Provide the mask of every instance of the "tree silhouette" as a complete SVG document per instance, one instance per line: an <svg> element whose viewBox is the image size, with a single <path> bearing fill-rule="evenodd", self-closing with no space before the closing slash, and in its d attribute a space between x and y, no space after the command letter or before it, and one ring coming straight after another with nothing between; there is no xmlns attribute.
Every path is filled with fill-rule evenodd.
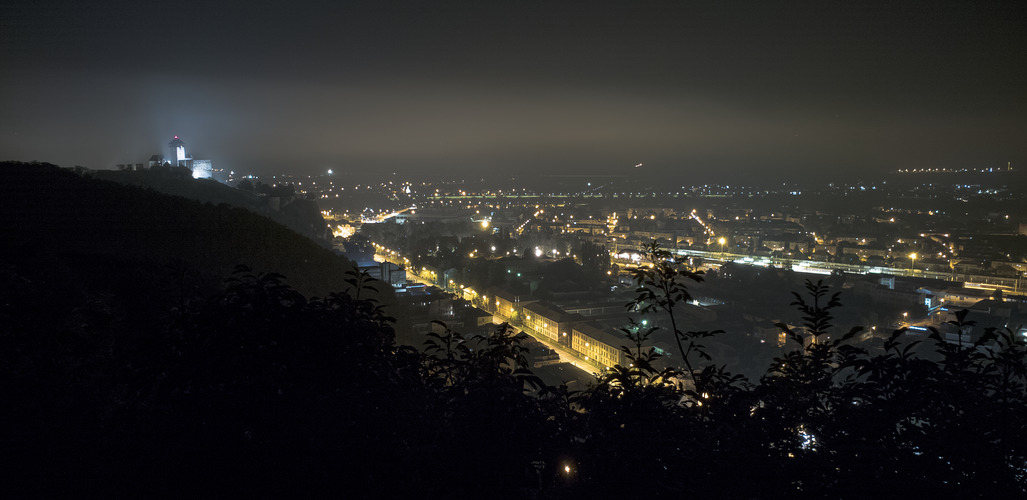
<svg viewBox="0 0 1027 500"><path fill-rule="evenodd" d="M677 314L677 308L692 299L687 287L687 282L692 281L697 283L702 281L702 273L690 271L682 264L674 259L670 252L659 247L658 243L653 241L641 253L647 264L638 266L631 271L636 284L636 298L627 305L629 311L636 311L643 315L653 311L663 311L668 315L672 332L688 376L694 382L697 372L693 365L692 355L707 360L711 359L701 340L723 332L719 331L688 331L684 329Z"/></svg>

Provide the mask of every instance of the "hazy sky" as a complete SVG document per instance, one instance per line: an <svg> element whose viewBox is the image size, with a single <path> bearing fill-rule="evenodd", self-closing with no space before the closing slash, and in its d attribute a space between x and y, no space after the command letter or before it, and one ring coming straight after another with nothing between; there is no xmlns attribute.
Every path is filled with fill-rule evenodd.
<svg viewBox="0 0 1027 500"><path fill-rule="evenodd" d="M339 171L515 172L622 173L642 161L649 172L688 178L711 173L784 177L850 170L877 171L905 167L1027 165L1027 2L683 1L365 1L287 2L248 1L86 2L0 0L0 159L35 160L97 168L146 160L179 134L194 155L237 170L310 172L331 166Z"/></svg>

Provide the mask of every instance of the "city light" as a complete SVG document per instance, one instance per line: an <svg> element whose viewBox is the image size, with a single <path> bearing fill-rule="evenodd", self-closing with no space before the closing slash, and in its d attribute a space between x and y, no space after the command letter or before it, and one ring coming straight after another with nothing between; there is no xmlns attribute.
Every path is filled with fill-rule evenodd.
<svg viewBox="0 0 1027 500"><path fill-rule="evenodd" d="M4 144L3 190L7 292L0 363L16 416L4 446L26 471L12 490L44 497L97 485L103 490L132 490L187 469L256 492L378 489L378 496L625 498L639 495L725 498L971 496L1020 497L1027 487L1023 431L1027 297L1027 140L1023 5L827 2L793 8L757 1L735 8L708 1L618 5L477 2L470 6L377 2L320 2L280 8L170 4L159 11L126 4L98 9L87 1L4 9ZM166 493L203 493L209 481L165 482Z"/></svg>

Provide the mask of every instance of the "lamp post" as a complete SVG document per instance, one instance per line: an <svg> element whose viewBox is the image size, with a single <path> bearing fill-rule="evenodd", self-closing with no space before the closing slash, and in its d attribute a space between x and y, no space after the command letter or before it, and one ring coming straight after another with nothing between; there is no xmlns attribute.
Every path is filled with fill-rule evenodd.
<svg viewBox="0 0 1027 500"><path fill-rule="evenodd" d="M718 240L719 245L720 243L721 249L721 256L723 260L723 258L725 249L726 239L727 238L721 237Z"/></svg>
<svg viewBox="0 0 1027 500"><path fill-rule="evenodd" d="M911 259L911 267L910 265L911 274L915 274L915 270L914 266L915 264L915 260L917 256L918 255L914 252L909 254L909 258Z"/></svg>

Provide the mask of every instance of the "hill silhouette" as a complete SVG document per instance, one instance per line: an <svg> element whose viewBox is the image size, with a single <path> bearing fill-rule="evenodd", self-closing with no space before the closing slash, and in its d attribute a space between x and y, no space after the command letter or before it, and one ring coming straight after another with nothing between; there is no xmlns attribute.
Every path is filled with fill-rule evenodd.
<svg viewBox="0 0 1027 500"><path fill-rule="evenodd" d="M250 211L225 204L203 203L141 187L125 185L92 177L87 171L78 173L49 164L4 162L0 166L0 227L7 242L3 251L11 261L48 258L77 265L86 261L116 263L132 267L132 263L144 263L185 269L198 274L203 281L218 284L241 263L261 271L274 271L287 276L294 287L306 295L321 296L344 288L346 273L354 269L353 263L282 225Z"/></svg>
<svg viewBox="0 0 1027 500"><path fill-rule="evenodd" d="M137 171L98 170L89 172L94 178L113 181L122 184L152 189L167 194L214 205L224 204L246 209L269 218L289 228L298 233L314 240L323 246L329 246L329 234L316 202L298 197L293 194L292 186L282 186L265 196L249 191L233 188L211 179L193 179L190 170L186 168L166 166Z"/></svg>

